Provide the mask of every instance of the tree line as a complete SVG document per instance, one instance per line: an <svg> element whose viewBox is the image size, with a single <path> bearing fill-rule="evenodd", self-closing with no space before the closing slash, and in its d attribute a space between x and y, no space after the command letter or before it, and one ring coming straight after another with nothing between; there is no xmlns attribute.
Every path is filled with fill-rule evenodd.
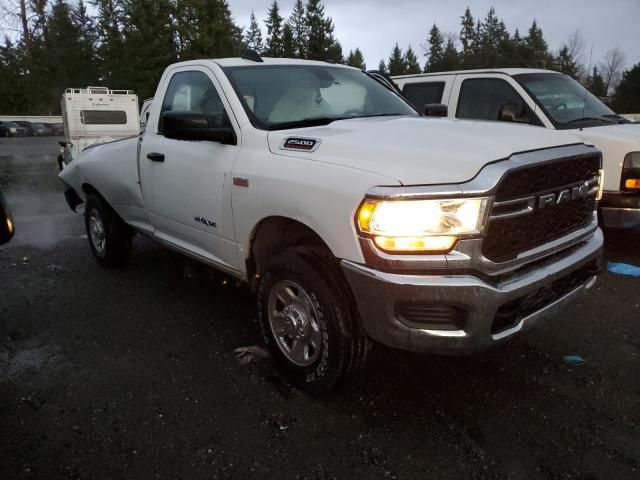
<svg viewBox="0 0 640 480"><path fill-rule="evenodd" d="M12 24L18 35L6 36L0 50L0 114L37 114L60 113L59 98L64 88L105 85L111 88L132 89L143 99L153 95L163 70L170 63L191 59L237 56L247 47L265 56L327 60L367 69L363 52L358 47L345 53L336 35L334 22L326 13L321 0L296 0L288 15L281 11L277 0L272 1L266 17L260 22L252 11L248 27L239 27L232 17L227 0L88 0L95 13L90 14L83 0L9 0L9 7L1 15L0 24L6 32ZM379 61L377 69L393 75L495 67L528 67L558 70L580 80L596 95L606 97L620 83L614 96L614 104L638 110L632 102L639 89L637 82L639 65L622 75L624 57L619 49L612 49L589 73L584 65L584 41L576 31L556 53L551 51L535 19L524 36L516 29L512 34L492 7L484 18L475 20L468 7L460 18L460 32L443 33L435 23L425 35L425 44L419 54L410 46L403 50L396 42L388 59Z"/></svg>

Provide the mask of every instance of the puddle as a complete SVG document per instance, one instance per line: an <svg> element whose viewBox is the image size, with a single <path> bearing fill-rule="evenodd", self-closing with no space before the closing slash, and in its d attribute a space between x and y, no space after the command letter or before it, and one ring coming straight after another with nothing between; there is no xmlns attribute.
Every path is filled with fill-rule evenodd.
<svg viewBox="0 0 640 480"><path fill-rule="evenodd" d="M51 352L49 348L43 347L13 351L5 347L0 349L0 382L9 380L13 377L31 370L39 371L45 367L49 368L61 361L62 357Z"/></svg>

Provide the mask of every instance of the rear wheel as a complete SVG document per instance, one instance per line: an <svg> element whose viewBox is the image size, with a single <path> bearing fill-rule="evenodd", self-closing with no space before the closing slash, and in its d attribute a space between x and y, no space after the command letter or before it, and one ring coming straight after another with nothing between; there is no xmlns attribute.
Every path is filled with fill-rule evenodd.
<svg viewBox="0 0 640 480"><path fill-rule="evenodd" d="M113 268L123 266L128 262L131 253L133 232L131 228L126 224L106 202L96 195L89 195L85 207L85 224L89 243L92 253L100 264L106 267Z"/></svg>
<svg viewBox="0 0 640 480"><path fill-rule="evenodd" d="M353 373L363 366L370 346L368 338L361 332L348 288L333 258L328 255L320 255L315 247L296 247L274 257L269 263L261 279L258 291L258 302L260 325L264 339L295 385L310 393L321 393L330 390L343 378Z"/></svg>

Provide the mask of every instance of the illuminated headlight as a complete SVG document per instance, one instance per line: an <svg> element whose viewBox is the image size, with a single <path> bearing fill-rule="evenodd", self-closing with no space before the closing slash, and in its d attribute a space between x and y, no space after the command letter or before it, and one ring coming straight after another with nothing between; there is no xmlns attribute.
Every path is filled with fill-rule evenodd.
<svg viewBox="0 0 640 480"><path fill-rule="evenodd" d="M7 218L6 221L7 227L7 231L8 229L9 234L13 234L13 227L14 229L13 223L11 218Z"/></svg>
<svg viewBox="0 0 640 480"><path fill-rule="evenodd" d="M478 235L482 233L487 199L483 198L459 199L413 200L380 200L366 199L358 210L357 219L359 231L372 237L378 248L392 252L412 252L439 253L448 252L453 248L460 237Z"/></svg>

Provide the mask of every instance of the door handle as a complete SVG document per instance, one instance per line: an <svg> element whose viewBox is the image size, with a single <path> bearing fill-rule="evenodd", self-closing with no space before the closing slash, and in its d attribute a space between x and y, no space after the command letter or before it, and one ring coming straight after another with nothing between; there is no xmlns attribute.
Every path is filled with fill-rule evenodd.
<svg viewBox="0 0 640 480"><path fill-rule="evenodd" d="M147 154L147 158L152 161L157 162L164 162L165 157L164 154L160 153L151 152Z"/></svg>

